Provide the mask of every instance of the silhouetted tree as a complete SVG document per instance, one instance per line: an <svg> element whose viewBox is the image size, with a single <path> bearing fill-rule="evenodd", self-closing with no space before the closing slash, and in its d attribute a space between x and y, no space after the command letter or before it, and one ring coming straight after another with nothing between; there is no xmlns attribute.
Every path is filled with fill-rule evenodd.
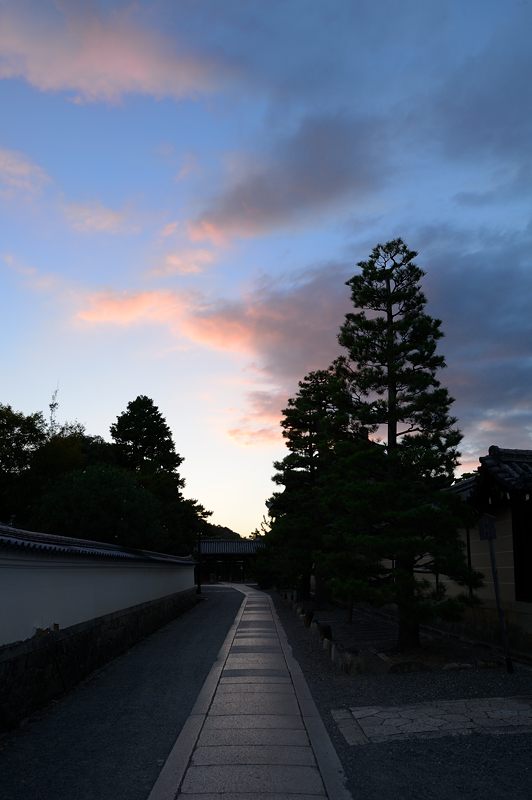
<svg viewBox="0 0 532 800"><path fill-rule="evenodd" d="M42 413L38 412L28 415L13 410L12 406L0 404L0 474L17 474L29 468L35 450L46 440L47 432L46 423Z"/></svg>
<svg viewBox="0 0 532 800"><path fill-rule="evenodd" d="M117 450L119 463L129 469L142 472L166 472L177 476L177 470L184 458L177 454L170 429L160 411L149 397L141 395L127 404L127 410L122 413L111 427L110 431ZM181 487L183 483L179 478L178 482Z"/></svg>
<svg viewBox="0 0 532 800"><path fill-rule="evenodd" d="M393 566L388 575L389 594L399 608L399 647L406 648L419 642L419 622L437 611L449 610L455 601L445 601L442 587L419 577L416 572L440 572L461 581L467 572L460 540L456 529L457 521L447 507L447 498L437 491L451 482L459 454L457 449L461 436L449 411L453 400L437 379L437 372L445 366L444 358L436 352L438 340L442 337L441 322L425 313L426 299L419 285L424 273L414 262L415 255L400 238L374 248L369 259L358 264L361 271L348 282L355 311L347 314L338 339L348 352L345 363L357 401L357 414L362 424L385 436L386 470L375 480L363 481L365 494L370 503L363 528L355 528L352 545L359 548L370 542L373 557L377 552Z"/></svg>
<svg viewBox="0 0 532 800"><path fill-rule="evenodd" d="M109 542L127 547L157 550L168 540L164 527L161 504L151 493L142 487L134 473L119 467L101 464L66 472L48 483L30 507L29 528L56 534Z"/></svg>
<svg viewBox="0 0 532 800"><path fill-rule="evenodd" d="M326 522L320 494L321 483L334 455L338 441L360 436L359 427L352 415L352 401L342 375L333 364L329 369L311 372L300 382L297 395L289 400L281 425L289 453L274 465L277 472L273 479L284 491L274 493L268 504L269 513L273 521L267 540L269 555L276 563L275 570L282 581L293 584L295 580L303 597L308 594L316 549L323 549L323 535Z"/></svg>

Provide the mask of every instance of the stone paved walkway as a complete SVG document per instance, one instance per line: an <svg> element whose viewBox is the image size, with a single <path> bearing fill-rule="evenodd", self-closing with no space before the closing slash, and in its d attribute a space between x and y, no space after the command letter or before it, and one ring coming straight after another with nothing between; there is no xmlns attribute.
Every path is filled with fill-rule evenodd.
<svg viewBox="0 0 532 800"><path fill-rule="evenodd" d="M269 597L256 590L234 585L247 596L221 654L218 666L213 667L189 719L148 800L213 800L218 797L230 800L352 800L345 787L343 771L298 665L294 658Z"/></svg>
<svg viewBox="0 0 532 800"><path fill-rule="evenodd" d="M347 709L336 709L331 712L342 734L350 745L360 745L415 738L431 738L453 735L464 735L473 733L494 734L532 732L532 695L520 697L467 699L462 700L429 702L398 706L351 707Z"/></svg>

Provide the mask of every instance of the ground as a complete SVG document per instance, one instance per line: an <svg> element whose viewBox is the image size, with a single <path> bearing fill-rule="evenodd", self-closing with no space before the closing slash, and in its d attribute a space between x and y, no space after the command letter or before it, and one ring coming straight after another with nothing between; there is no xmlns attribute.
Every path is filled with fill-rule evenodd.
<svg viewBox="0 0 532 800"><path fill-rule="evenodd" d="M279 615L297 660L301 666L323 720L344 767L353 797L369 800L470 800L529 800L532 796L532 725L527 731L514 726L504 730L473 729L461 736L453 732L435 737L429 732L418 731L413 737L403 735L396 739L371 740L364 743L350 743L342 731L338 712L353 715L352 709L393 710L394 715L407 716L409 706L422 704L499 699L498 707L512 708L517 698L526 697L532 699L532 670L517 663L514 674L507 674L504 667L419 671L403 673L345 674L335 666L321 644L292 609L278 596L273 595ZM366 641L374 636L366 619Z"/></svg>

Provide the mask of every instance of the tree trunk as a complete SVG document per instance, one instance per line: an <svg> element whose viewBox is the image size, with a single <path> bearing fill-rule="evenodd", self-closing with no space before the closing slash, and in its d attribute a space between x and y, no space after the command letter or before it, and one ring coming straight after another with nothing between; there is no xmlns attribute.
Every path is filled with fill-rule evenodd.
<svg viewBox="0 0 532 800"><path fill-rule="evenodd" d="M348 620L347 620L349 624L352 624L353 620L354 606L354 599L352 595L351 594L349 598L348 609Z"/></svg>
<svg viewBox="0 0 532 800"><path fill-rule="evenodd" d="M419 621L412 619L411 611L399 608L399 629L397 645L400 651L412 649L420 646L420 642Z"/></svg>
<svg viewBox="0 0 532 800"><path fill-rule="evenodd" d="M311 575L310 572L304 572L300 577L299 583L299 587L298 591L299 599L306 600L310 598Z"/></svg>
<svg viewBox="0 0 532 800"><path fill-rule="evenodd" d="M419 647L420 643L419 624L416 612L417 605L415 593L415 584L414 565L411 558L405 556L400 560L396 560L396 583L398 591L397 602L399 622L398 649L403 650Z"/></svg>

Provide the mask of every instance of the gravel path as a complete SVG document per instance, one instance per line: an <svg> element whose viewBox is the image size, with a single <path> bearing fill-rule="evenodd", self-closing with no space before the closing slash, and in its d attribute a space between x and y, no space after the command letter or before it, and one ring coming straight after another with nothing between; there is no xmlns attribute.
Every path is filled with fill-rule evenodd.
<svg viewBox="0 0 532 800"><path fill-rule="evenodd" d="M345 675L339 672L292 610L272 595L295 656L301 667L346 772L353 797L365 800L463 800L530 800L532 796L532 732L507 735L481 734L377 743L371 743L364 746L349 746L340 732L330 711L353 706L391 706L440 700L456 700L465 698L508 697L532 694L532 670L518 666L514 675L508 675L501 669L379 675Z"/></svg>
<svg viewBox="0 0 532 800"><path fill-rule="evenodd" d="M204 601L95 673L69 694L29 720L26 725L0 739L0 800L145 800L192 707L242 601L242 594L231 589L205 588Z"/></svg>

